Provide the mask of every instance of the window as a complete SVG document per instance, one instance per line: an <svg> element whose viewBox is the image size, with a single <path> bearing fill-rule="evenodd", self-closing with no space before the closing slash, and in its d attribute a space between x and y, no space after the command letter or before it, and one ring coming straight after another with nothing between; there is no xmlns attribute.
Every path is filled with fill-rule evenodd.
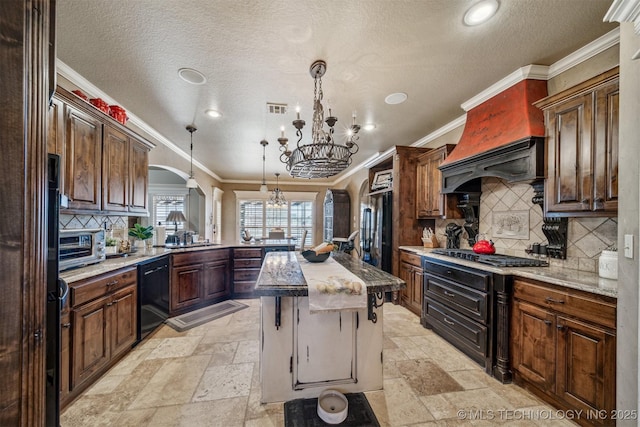
<svg viewBox="0 0 640 427"><path fill-rule="evenodd" d="M173 210L181 211L187 216L185 212L185 195L153 195L152 199L153 207L152 209L153 213L153 225L159 225L166 226L167 230L171 231L175 230L176 223L172 222L167 222L166 219L170 211L175 211ZM179 231L184 229L186 223L178 222L177 225Z"/></svg>
<svg viewBox="0 0 640 427"><path fill-rule="evenodd" d="M237 220L238 228L238 238L245 229L255 238L260 239L267 238L271 230L282 229L287 237L295 238L296 246L300 246L303 233L307 231L305 246L309 246L312 242L314 229L313 217L315 200L317 193L290 192L286 193L288 201L287 205L282 207L268 206L267 199L264 194L257 192L235 191L238 202L238 216Z"/></svg>

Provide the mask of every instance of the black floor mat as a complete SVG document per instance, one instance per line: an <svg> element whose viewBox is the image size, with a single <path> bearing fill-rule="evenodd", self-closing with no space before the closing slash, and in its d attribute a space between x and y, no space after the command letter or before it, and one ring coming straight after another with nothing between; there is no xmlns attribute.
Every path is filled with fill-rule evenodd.
<svg viewBox="0 0 640 427"><path fill-rule="evenodd" d="M332 425L324 422L317 414L317 398L299 399L285 402L284 406L284 415L285 427L305 427L328 426ZM376 427L380 426L367 399L363 393L344 394L348 401L348 411L347 418L338 426L347 426L352 427L359 426L363 427L367 426Z"/></svg>

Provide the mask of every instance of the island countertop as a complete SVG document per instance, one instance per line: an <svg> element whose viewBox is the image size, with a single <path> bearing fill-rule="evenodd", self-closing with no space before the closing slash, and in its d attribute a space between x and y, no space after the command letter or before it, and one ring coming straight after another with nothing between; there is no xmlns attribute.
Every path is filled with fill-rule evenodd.
<svg viewBox="0 0 640 427"><path fill-rule="evenodd" d="M297 252L274 252L266 254L254 292L256 296L308 296L307 283L300 267L300 262L308 262ZM361 261L347 254L339 252L332 252L331 257L337 262L363 281L367 288L367 294L405 289L407 284L401 279Z"/></svg>

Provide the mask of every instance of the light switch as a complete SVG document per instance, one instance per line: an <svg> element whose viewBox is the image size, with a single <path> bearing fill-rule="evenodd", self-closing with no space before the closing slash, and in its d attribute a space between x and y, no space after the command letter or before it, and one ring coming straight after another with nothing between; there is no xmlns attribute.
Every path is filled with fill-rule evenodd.
<svg viewBox="0 0 640 427"><path fill-rule="evenodd" d="M624 236L624 256L627 258L633 258L633 235L631 234L627 234L625 235Z"/></svg>

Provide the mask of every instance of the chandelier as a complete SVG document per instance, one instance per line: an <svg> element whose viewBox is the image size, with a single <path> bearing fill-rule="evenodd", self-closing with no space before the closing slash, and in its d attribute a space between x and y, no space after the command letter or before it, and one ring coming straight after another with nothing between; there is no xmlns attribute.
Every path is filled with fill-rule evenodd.
<svg viewBox="0 0 640 427"><path fill-rule="evenodd" d="M284 130L278 139L281 153L280 160L284 163L291 176L305 178L323 178L335 175L347 168L352 162L351 156L359 150L357 143L360 126L356 124L356 117L354 112L352 124L348 130L348 137L344 145L336 144L334 136L334 127L338 119L332 115L330 108L328 112L328 116L325 121L324 115L322 81L322 77L326 71L326 63L322 60L317 60L310 66L310 73L314 80L314 90L312 139L311 143L302 143L302 130L305 125L305 121L300 119L299 109L296 118L292 123L296 129L297 143L292 152L288 146L288 139L284 137ZM323 122L328 125L328 130L325 131Z"/></svg>
<svg viewBox="0 0 640 427"><path fill-rule="evenodd" d="M276 187L271 194L267 202L268 207L269 206L282 207L287 205L287 201L285 197L283 192L279 188L279 177L280 173L275 173L276 179Z"/></svg>

